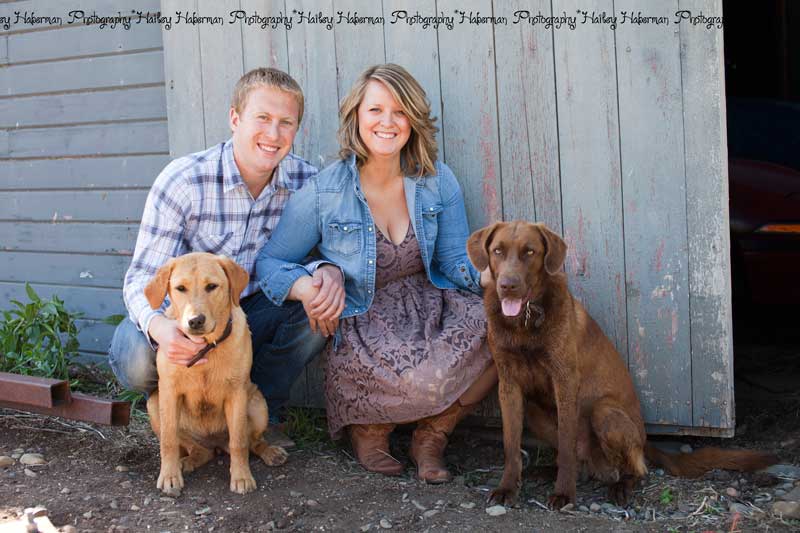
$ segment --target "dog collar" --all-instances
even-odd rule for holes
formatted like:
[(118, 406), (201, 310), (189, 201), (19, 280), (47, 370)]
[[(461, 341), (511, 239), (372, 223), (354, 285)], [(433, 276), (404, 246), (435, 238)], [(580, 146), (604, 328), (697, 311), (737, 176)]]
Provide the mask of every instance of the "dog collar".
[(187, 365), (187, 368), (192, 366), (196, 363), (220, 343), (227, 339), (230, 335), (232, 331), (232, 318), (229, 318), (227, 325), (221, 336), (212, 343), (209, 343), (206, 347), (201, 350), (191, 359)]
[(539, 328), (542, 324), (544, 322), (545, 316), (544, 308), (540, 304), (534, 303), (529, 300), (526, 302), (525, 315), (525, 320), (524, 324), (527, 329), (528, 324), (531, 319), (533, 312), (537, 315), (533, 323), (534, 328)]

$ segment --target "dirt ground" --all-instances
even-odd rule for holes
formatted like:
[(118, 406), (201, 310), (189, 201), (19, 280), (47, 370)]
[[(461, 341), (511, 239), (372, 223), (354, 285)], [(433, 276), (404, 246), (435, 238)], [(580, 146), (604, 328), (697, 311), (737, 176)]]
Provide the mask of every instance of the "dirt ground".
[[(800, 483), (790, 475), (744, 474), (715, 471), (698, 480), (681, 480), (654, 469), (636, 490), (632, 503), (624, 509), (608, 504), (605, 488), (592, 481), (580, 482), (575, 509), (555, 513), (542, 509), (553, 482), (536, 476), (537, 466), (551, 464), (551, 451), (529, 448), (532, 467), (525, 480), (519, 505), (500, 516), (489, 516), (485, 502), (488, 489), (498, 483), (502, 466), (502, 445), (490, 431), (460, 428), (448, 449), (448, 462), (458, 477), (450, 484), (431, 487), (415, 480), (410, 464), (403, 477), (389, 478), (364, 472), (351, 457), (349, 447), (324, 442), (306, 445), (292, 451), (286, 465), (270, 468), (254, 458), (250, 461), (259, 489), (243, 497), (228, 491), (228, 457), (222, 456), (186, 477), (186, 486), (180, 498), (164, 498), (156, 489), (159, 461), (157, 442), (143, 417), (136, 417), (129, 429), (119, 430), (0, 410), (0, 457), (27, 452), (42, 453), (46, 465), (25, 467), (18, 462), (0, 470), (0, 529), (19, 518), (24, 508), (40, 505), (48, 509), (51, 522), (59, 527), (73, 525), (73, 531), (167, 532), (330, 531), (375, 531), (389, 528), (400, 531), (650, 531), (669, 532), (799, 531), (800, 521), (785, 520), (772, 514), (772, 503)], [(717, 445), (776, 451), (785, 465), (800, 465), (800, 356), (799, 345), (765, 347), (758, 343), (737, 347), (737, 438), (724, 440), (685, 438), (670, 445)], [(395, 455), (407, 461), (408, 433), (400, 432), (393, 441)]]

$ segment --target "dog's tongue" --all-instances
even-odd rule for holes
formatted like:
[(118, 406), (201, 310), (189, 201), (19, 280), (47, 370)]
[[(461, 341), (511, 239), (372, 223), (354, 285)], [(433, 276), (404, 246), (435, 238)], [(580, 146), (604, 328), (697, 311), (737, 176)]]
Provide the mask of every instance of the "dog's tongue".
[(517, 316), (520, 312), (522, 305), (522, 299), (515, 299), (505, 298), (501, 300), (502, 311), (505, 316)]

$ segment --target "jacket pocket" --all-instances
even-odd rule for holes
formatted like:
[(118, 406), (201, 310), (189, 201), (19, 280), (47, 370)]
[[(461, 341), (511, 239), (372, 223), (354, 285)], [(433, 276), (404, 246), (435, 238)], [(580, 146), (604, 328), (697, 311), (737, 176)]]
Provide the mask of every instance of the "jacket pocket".
[(326, 246), (333, 251), (344, 256), (353, 255), (361, 251), (362, 231), (362, 224), (359, 222), (337, 222), (328, 223), (326, 234), (327, 241)]
[(441, 203), (435, 203), (433, 204), (422, 207), (422, 219), (423, 227), (426, 239), (430, 242), (435, 241), (438, 233), (438, 216), (444, 209)]

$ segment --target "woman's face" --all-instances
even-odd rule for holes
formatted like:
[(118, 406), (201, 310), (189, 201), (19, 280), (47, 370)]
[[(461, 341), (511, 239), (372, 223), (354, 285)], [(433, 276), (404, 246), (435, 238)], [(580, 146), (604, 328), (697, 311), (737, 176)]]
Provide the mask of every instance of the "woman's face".
[(371, 80), (368, 84), (363, 98), (358, 108), (358, 116), (359, 134), (368, 151), (370, 157), (399, 157), (401, 150), (410, 137), (411, 129), (409, 120), (398, 103), (383, 83)]

